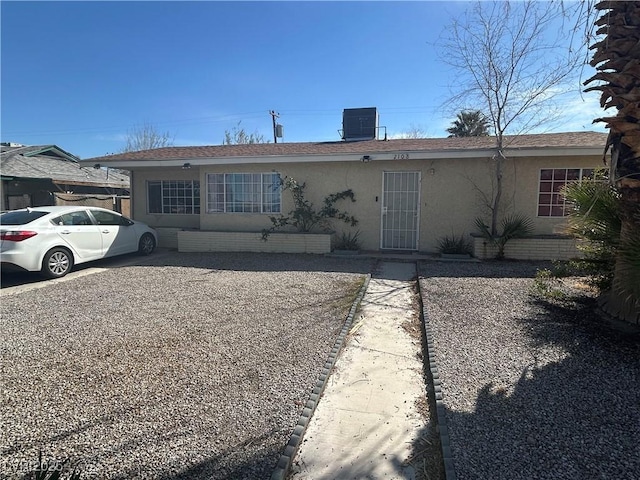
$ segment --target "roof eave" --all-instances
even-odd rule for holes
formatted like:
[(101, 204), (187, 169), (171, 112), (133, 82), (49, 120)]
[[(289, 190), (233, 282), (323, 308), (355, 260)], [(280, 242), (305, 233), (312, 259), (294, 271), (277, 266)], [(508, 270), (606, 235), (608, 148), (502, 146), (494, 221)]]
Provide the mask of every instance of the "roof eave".
[(26, 157), (33, 157), (49, 151), (55, 151), (61, 156), (70, 161), (75, 162), (79, 162), (80, 160), (79, 158), (55, 145), (47, 145), (38, 150), (31, 152), (26, 152), (22, 155)]
[(59, 185), (82, 186), (88, 186), (98, 188), (108, 188), (129, 189), (130, 185), (127, 183), (117, 184), (109, 182), (106, 183), (102, 182), (80, 181), (73, 180), (59, 179), (51, 179), (52, 183)]
[[(301, 154), (279, 155), (243, 156), (211, 157), (188, 157), (152, 160), (103, 160), (100, 165), (112, 168), (146, 168), (169, 167), (182, 167), (186, 162), (193, 166), (250, 164), (297, 163), (350, 162), (361, 162), (366, 155), (368, 161), (424, 160), (484, 158), (495, 156), (495, 148), (479, 149), (413, 150), (401, 150), (385, 152), (375, 151), (344, 154)], [(543, 157), (566, 156), (598, 156), (603, 154), (603, 146), (571, 146), (569, 147), (524, 147), (506, 148), (506, 157)]]

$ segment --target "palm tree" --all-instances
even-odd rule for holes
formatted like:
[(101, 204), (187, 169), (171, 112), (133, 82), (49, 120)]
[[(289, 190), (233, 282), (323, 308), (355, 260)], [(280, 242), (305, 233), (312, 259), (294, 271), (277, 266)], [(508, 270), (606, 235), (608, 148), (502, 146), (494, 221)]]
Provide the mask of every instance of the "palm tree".
[(597, 170), (592, 178), (568, 183), (561, 192), (570, 206), (567, 231), (580, 240), (577, 245), (584, 255), (584, 259), (576, 264), (591, 277), (590, 283), (602, 292), (611, 288), (614, 273), (615, 259), (619, 247), (622, 222), (620, 208), (620, 193), (608, 180), (608, 173), (603, 170)]
[(483, 113), (479, 110), (473, 111), (463, 111), (457, 114), (456, 120), (453, 121), (451, 127), (447, 129), (450, 137), (462, 137), (485, 136), (489, 136), (489, 121)]
[(617, 249), (612, 287), (601, 303), (603, 309), (614, 317), (640, 325), (640, 88), (640, 3), (635, 1), (606, 1), (598, 2), (594, 7), (603, 14), (596, 22), (598, 35), (606, 35), (603, 39), (591, 47), (595, 52), (590, 63), (598, 72), (584, 84), (596, 81), (601, 83), (587, 89), (601, 91), (601, 105), (605, 110), (615, 106), (618, 113), (614, 116), (604, 117), (594, 120), (605, 122), (610, 132), (604, 152), (611, 150), (610, 177), (620, 194), (620, 211), (622, 222), (620, 241)]

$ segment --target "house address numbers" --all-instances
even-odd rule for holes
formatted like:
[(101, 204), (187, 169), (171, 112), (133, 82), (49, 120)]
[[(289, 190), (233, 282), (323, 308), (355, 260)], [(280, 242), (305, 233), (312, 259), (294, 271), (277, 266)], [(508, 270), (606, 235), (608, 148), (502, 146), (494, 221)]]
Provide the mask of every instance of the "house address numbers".
[(409, 154), (408, 153), (404, 153), (402, 154), (394, 154), (393, 160), (406, 160), (410, 158)]

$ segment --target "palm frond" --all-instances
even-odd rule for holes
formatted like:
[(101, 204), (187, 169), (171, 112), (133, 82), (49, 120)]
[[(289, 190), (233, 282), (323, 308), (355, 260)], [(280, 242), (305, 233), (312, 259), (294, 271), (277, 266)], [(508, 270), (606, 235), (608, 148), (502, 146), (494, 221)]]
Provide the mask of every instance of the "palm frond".
[(503, 232), (501, 237), (507, 240), (522, 237), (529, 235), (533, 232), (533, 224), (531, 219), (525, 215), (517, 213), (508, 216), (503, 219), (501, 224)]
[(568, 232), (590, 241), (609, 243), (615, 245), (619, 242), (620, 232), (622, 224), (619, 202), (620, 197), (618, 191), (611, 185), (603, 182), (587, 180), (580, 183), (573, 182), (566, 185), (562, 193), (571, 206), (568, 219)]

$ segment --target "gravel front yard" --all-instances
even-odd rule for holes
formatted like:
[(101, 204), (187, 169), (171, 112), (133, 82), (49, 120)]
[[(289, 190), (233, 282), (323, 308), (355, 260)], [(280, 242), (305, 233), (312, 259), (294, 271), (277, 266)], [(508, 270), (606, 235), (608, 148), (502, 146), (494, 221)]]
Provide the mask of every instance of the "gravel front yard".
[(603, 327), (601, 321), (589, 311), (593, 301), (586, 293), (578, 304), (549, 303), (530, 297), (536, 266), (526, 263), (423, 263), (421, 267), (421, 285), (425, 314), (432, 327), (456, 472), (459, 479), (637, 479), (640, 471), (640, 342), (637, 335), (624, 335)]
[(222, 254), (173, 254), (132, 265), (1, 298), (2, 326), (0, 333), (0, 399), (2, 474), (14, 479), (43, 451), (43, 459), (68, 459), (85, 464), (85, 478), (159, 478), (268, 479), (322, 368), (364, 275), (371, 270), (371, 261), (295, 255)]

